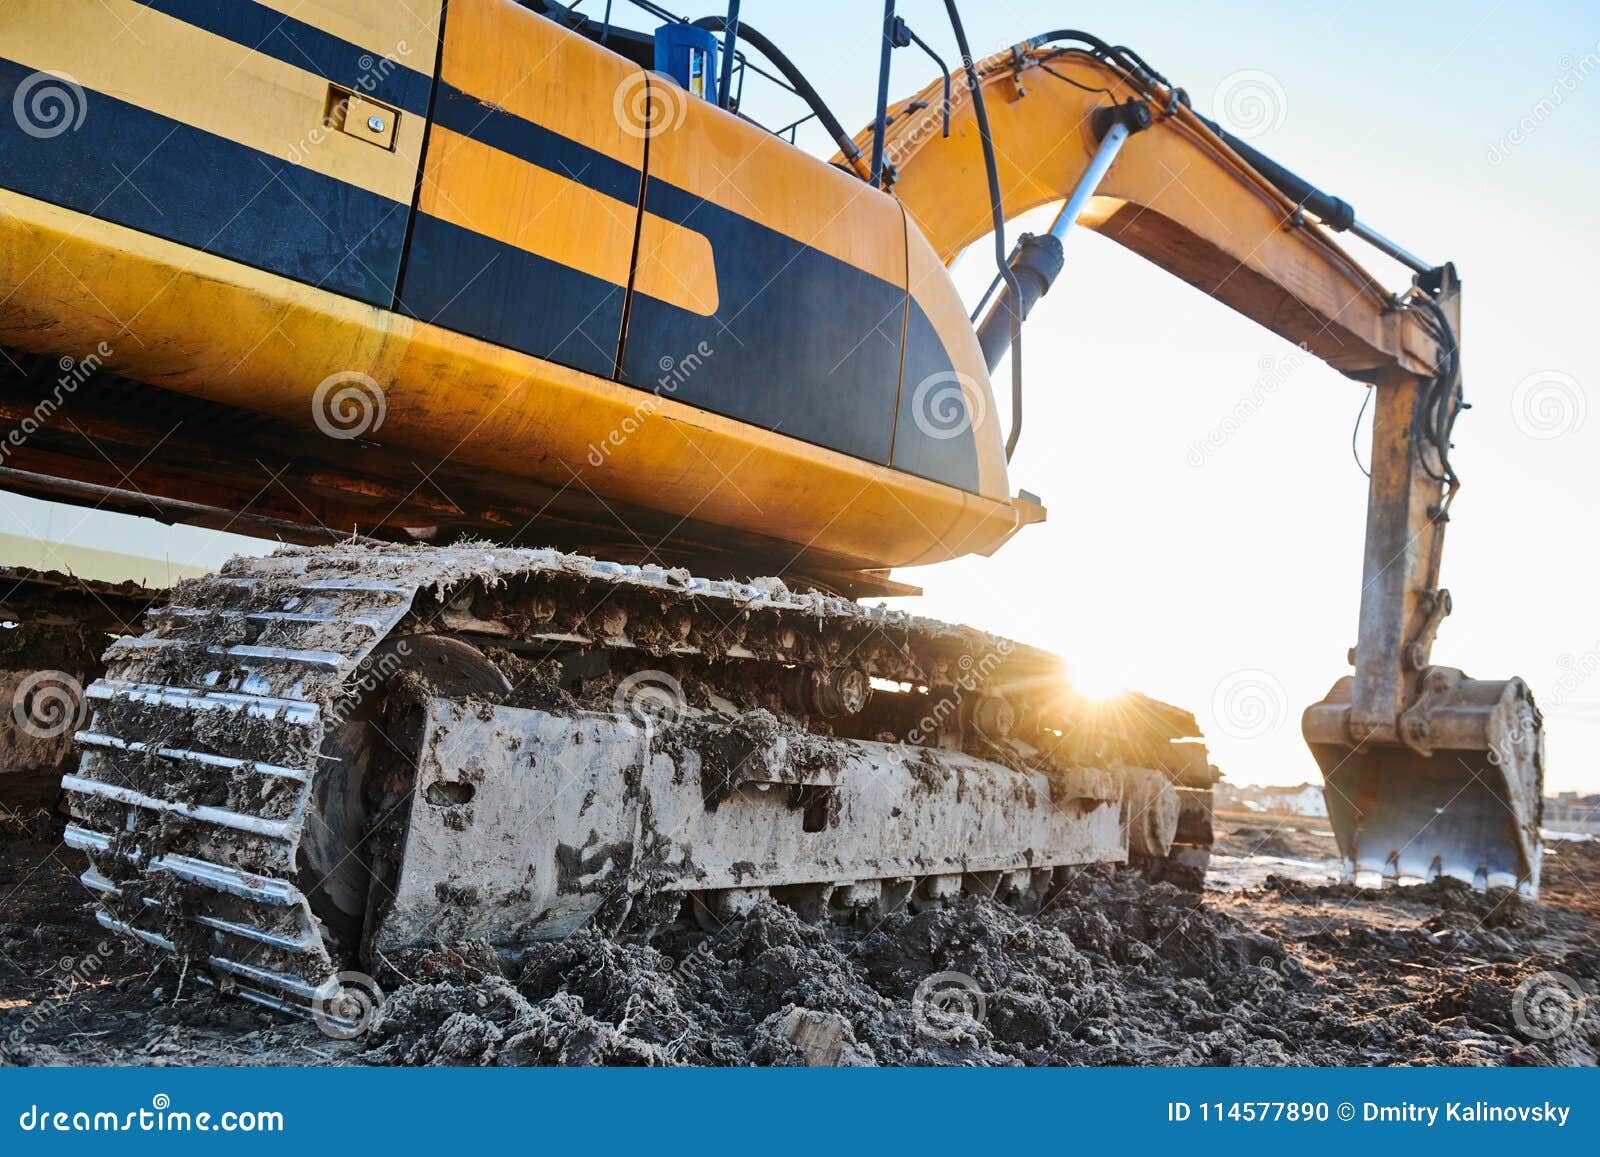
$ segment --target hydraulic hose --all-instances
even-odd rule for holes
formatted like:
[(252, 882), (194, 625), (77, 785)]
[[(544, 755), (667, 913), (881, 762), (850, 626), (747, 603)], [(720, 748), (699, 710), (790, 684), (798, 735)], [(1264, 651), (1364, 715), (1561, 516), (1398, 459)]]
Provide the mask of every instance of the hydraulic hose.
[[(861, 157), (860, 151), (836, 117), (803, 74), (776, 45), (746, 21), (740, 20), (736, 30), (738, 39), (747, 42), (769, 61), (813, 111), (846, 159), (854, 161)], [(724, 31), (727, 17), (716, 15), (699, 18), (692, 23), (696, 26), (713, 32)]]
[[(1022, 289), (1015, 274), (1011, 269), (1005, 235), (1005, 217), (994, 146), (983, 92), (961, 18), (955, 0), (944, 0), (962, 59), (964, 72), (974, 99), (974, 110), (982, 146), (991, 205), (996, 263), (1013, 301), (1021, 301)], [(1007, 462), (1012, 457), (1022, 429), (1023, 414), (1021, 318), (1016, 310), (1010, 310), (1011, 330), (1012, 423), (1005, 447)]]

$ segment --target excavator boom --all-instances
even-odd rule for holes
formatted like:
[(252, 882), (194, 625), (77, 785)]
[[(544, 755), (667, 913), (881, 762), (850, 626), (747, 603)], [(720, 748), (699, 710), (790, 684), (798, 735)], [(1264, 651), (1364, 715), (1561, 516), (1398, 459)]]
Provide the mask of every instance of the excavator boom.
[[(990, 369), (1062, 266), (1059, 238), (1074, 225), (1084, 225), (1132, 250), (1370, 387), (1375, 395), (1368, 515), (1354, 671), (1304, 714), (1304, 734), (1324, 773), (1329, 806), (1348, 874), (1370, 870), (1392, 879), (1445, 876), (1537, 889), (1543, 762), (1541, 720), (1524, 681), (1483, 682), (1431, 664), (1431, 644), (1453, 601), (1439, 580), (1444, 533), (1459, 482), (1449, 462), (1449, 433), (1461, 405), (1460, 284), (1453, 266), (1430, 267), (1361, 223), (1350, 205), (1317, 189), (1194, 112), (1185, 94), (1127, 51), (1081, 33), (1053, 31), (974, 64), (968, 86), (947, 106), (939, 82), (888, 108), (882, 121), (854, 138), (862, 156), (881, 146), (885, 180), (946, 263), (1003, 221), (1052, 202), (1067, 202), (1048, 236), (1022, 238), (1011, 261), (1010, 280), (979, 330)], [(1415, 284), (1402, 296), (1389, 292), (1336, 242), (1334, 232), (1350, 230), (1414, 268)]]

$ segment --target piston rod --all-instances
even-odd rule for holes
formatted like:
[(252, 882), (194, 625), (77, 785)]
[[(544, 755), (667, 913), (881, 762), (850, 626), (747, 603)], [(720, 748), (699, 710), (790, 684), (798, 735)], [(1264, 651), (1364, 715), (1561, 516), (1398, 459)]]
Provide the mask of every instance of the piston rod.
[(1022, 235), (1009, 262), (1019, 291), (1015, 299), (1010, 288), (1003, 289), (979, 326), (978, 333), (986, 364), (992, 373), (1011, 345), (1013, 301), (1016, 301), (1016, 319), (1023, 320), (1054, 283), (1064, 264), (1063, 242), (1133, 131), (1123, 120), (1115, 120), (1108, 127), (1093, 158), (1046, 233), (1038, 235)]

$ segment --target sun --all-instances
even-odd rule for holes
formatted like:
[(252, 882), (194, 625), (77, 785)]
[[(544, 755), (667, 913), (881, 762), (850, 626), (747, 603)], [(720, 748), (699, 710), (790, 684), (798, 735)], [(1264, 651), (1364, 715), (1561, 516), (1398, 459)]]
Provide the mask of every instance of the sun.
[(1102, 668), (1098, 669), (1091, 666), (1083, 668), (1069, 667), (1069, 679), (1074, 690), (1091, 701), (1102, 703), (1115, 699), (1127, 693), (1130, 689), (1128, 682), (1120, 673)]

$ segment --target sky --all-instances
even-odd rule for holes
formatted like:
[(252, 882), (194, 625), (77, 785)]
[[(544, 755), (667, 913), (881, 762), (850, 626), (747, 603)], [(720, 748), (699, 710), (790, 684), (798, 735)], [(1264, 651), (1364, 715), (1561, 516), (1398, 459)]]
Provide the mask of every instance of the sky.
[[(1361, 219), (1432, 262), (1455, 261), (1464, 281), (1463, 362), (1468, 411), (1456, 426), (1455, 464), (1464, 482), (1447, 536), (1443, 580), (1455, 598), (1433, 658), (1481, 678), (1525, 677), (1547, 716), (1549, 789), (1600, 791), (1600, 536), (1593, 531), (1600, 443), (1600, 358), (1594, 343), (1600, 162), (1600, 7), (1578, 3), (1230, 4), (1207, 8), (1161, 0), (1096, 10), (1084, 5), (969, 0), (963, 7), (972, 46), (980, 56), (1047, 29), (1073, 26), (1132, 47), (1190, 94), (1196, 108), (1252, 133), (1251, 144), (1355, 206)], [(1097, 693), (1132, 687), (1196, 711), (1218, 765), (1237, 783), (1298, 783), (1318, 776), (1299, 734), (1299, 713), (1344, 673), (1357, 622), (1366, 492), (1350, 443), (1365, 389), (1113, 243), (1081, 230), (1068, 239), (1066, 271), (1028, 322), (1026, 427), (1012, 466), (1012, 484), (1043, 497), (1050, 521), (1024, 531), (998, 554), (897, 573), (927, 591), (907, 606), (1039, 644), (1063, 655), (1080, 686)], [(745, 0), (743, 17), (784, 48), (850, 128), (870, 121), (876, 79), (879, 6), (843, 0)], [(0, 531), (213, 566), (249, 541), (0, 495)], [(948, 59), (956, 58), (940, 2), (903, 0), (899, 12)], [(986, 240), (956, 263), (956, 280), (971, 301), (993, 274)], [(925, 56), (897, 52), (892, 93), (902, 97), (932, 78)], [(1350, 249), (1393, 289), (1409, 280), (1402, 269), (1353, 240)], [(748, 85), (746, 110), (775, 124), (793, 107)], [(829, 154), (827, 139), (808, 125), (799, 144)]]

